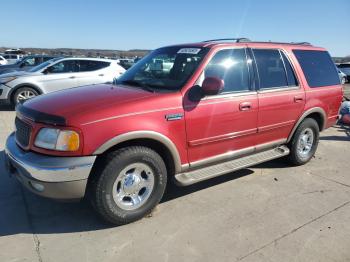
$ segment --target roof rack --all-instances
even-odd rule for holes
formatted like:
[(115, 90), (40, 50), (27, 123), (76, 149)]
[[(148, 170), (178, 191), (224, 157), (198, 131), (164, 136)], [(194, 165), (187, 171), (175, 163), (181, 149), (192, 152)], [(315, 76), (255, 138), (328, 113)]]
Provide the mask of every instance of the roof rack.
[(212, 42), (223, 42), (232, 41), (236, 43), (252, 42), (257, 43), (264, 43), (281, 44), (299, 45), (311, 45), (311, 43), (307, 42), (282, 42), (264, 41), (252, 41), (248, 38), (223, 38), (221, 39), (215, 39), (203, 41), (201, 41), (205, 43)]
[(251, 40), (247, 38), (224, 38), (220, 39), (216, 39), (201, 41), (205, 43), (210, 42), (215, 42), (230, 41), (234, 41), (236, 43), (247, 42), (251, 42)]

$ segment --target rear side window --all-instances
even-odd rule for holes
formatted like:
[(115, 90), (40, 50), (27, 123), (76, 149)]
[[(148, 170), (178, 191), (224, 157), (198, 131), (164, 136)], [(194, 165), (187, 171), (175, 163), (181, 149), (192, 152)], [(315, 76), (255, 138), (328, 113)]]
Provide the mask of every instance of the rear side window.
[(335, 65), (332, 60), (328, 52), (324, 51), (308, 50), (293, 50), (293, 54), (294, 53), (302, 69), (308, 83), (309, 87), (318, 87), (335, 85), (339, 85), (340, 81)]
[(101, 61), (87, 60), (80, 60), (79, 62), (80, 68), (80, 72), (85, 72), (98, 70), (109, 66), (111, 64), (108, 62)]
[(260, 85), (260, 89), (268, 89), (273, 88), (288, 87), (287, 77), (282, 58), (279, 50), (275, 49), (253, 49), (255, 59), (258, 70)]
[(293, 69), (288, 59), (284, 53), (282, 52), (281, 51), (282, 58), (284, 63), (287, 76), (288, 86), (298, 86), (298, 82)]

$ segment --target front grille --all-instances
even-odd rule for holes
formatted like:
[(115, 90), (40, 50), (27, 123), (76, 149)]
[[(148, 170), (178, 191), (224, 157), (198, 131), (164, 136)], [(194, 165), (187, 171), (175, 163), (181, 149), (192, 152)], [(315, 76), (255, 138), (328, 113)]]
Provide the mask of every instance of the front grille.
[(20, 119), (16, 117), (15, 121), (16, 133), (16, 139), (19, 144), (23, 147), (28, 147), (31, 133), (31, 129), (30, 125), (29, 125)]

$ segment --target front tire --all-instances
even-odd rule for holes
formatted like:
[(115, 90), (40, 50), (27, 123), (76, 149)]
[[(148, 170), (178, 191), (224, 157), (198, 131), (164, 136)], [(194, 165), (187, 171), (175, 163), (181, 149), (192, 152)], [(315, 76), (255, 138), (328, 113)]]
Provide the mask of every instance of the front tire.
[(126, 224), (140, 219), (150, 213), (155, 206), (159, 203), (164, 193), (167, 182), (167, 173), (165, 164), (162, 158), (154, 151), (146, 147), (136, 146), (123, 148), (111, 153), (107, 156), (106, 161), (101, 162), (97, 172), (93, 177), (90, 195), (93, 206), (103, 219), (113, 224), (120, 225)]
[(13, 98), (12, 102), (14, 106), (21, 102), (23, 102), (27, 100), (35, 97), (39, 95), (39, 94), (35, 89), (28, 87), (23, 87), (16, 90), (16, 91), (13, 97)]
[(319, 128), (318, 124), (314, 119), (310, 118), (305, 118), (307, 119), (303, 120), (296, 130), (291, 141), (289, 145), (290, 150), (290, 154), (288, 155), (288, 159), (290, 163), (297, 166), (307, 164), (314, 155), (316, 151), (318, 145), (319, 137)]

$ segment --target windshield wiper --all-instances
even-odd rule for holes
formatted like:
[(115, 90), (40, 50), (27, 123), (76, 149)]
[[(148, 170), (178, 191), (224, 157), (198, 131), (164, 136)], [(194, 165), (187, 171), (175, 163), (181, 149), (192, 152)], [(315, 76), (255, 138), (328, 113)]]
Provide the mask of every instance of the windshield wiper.
[(140, 87), (144, 90), (154, 93), (156, 91), (148, 85), (135, 80), (125, 80), (120, 82), (122, 83), (120, 84), (125, 84), (127, 85)]

